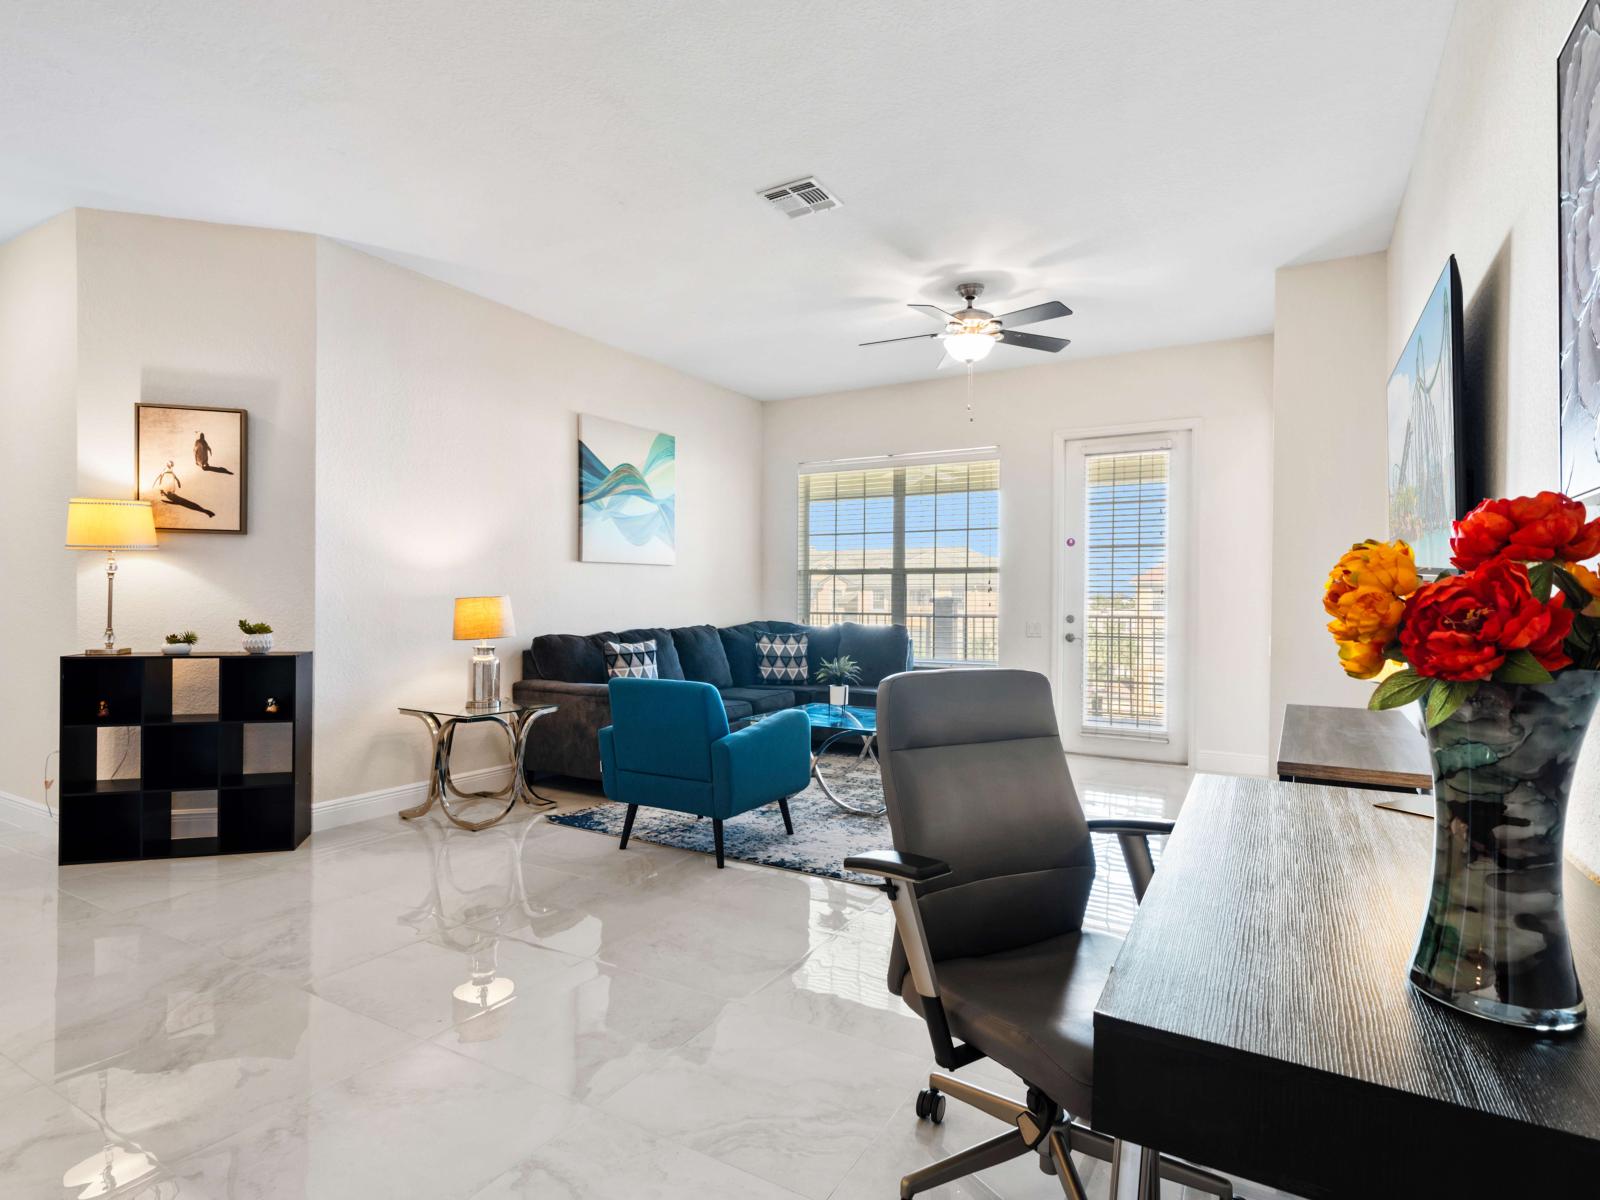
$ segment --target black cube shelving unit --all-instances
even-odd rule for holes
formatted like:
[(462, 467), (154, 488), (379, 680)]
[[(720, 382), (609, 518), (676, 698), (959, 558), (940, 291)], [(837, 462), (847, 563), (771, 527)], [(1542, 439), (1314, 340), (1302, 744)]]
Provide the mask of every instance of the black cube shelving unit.
[[(174, 655), (64, 656), (60, 662), (60, 864), (68, 864), (295, 849), (309, 834), (312, 772), (312, 654), (304, 651), (262, 654), (229, 653)], [(173, 713), (173, 663), (217, 659), (217, 712), (200, 714)], [(291, 741), (289, 770), (247, 771), (245, 736), (248, 726), (287, 726)], [(140, 751), (138, 778), (99, 778), (98, 746), (101, 729), (135, 729)]]

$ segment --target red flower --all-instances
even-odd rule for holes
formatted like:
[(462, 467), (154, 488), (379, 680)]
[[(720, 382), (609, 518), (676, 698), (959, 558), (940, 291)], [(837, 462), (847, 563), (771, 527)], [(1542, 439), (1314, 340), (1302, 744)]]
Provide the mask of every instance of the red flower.
[(1454, 525), (1455, 535), (1451, 540), (1452, 562), (1465, 571), (1489, 561), (1503, 558), (1515, 561), (1582, 560), (1600, 554), (1600, 518), (1586, 523), (1586, 506), (1559, 493), (1546, 491), (1532, 497), (1485, 500)]
[(1411, 666), (1419, 675), (1458, 681), (1477, 681), (1489, 678), (1512, 651), (1528, 649), (1546, 669), (1554, 672), (1572, 661), (1563, 651), (1563, 642), (1572, 625), (1573, 614), (1565, 608), (1563, 595), (1557, 591), (1547, 603), (1533, 597), (1527, 571), (1522, 565), (1498, 559), (1460, 576), (1447, 576), (1421, 587), (1408, 602), (1400, 634), (1401, 648)]

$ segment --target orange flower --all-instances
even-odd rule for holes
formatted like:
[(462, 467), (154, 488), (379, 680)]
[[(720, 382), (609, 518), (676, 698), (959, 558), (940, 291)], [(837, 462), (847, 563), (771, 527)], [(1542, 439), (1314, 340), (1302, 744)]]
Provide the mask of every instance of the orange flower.
[(1373, 586), (1364, 585), (1340, 591), (1334, 603), (1334, 619), (1327, 627), (1337, 641), (1356, 641), (1385, 646), (1395, 637), (1405, 610), (1405, 602), (1393, 593)]
[(1354, 546), (1337, 561), (1328, 578), (1324, 606), (1330, 616), (1338, 616), (1337, 600), (1344, 592), (1363, 586), (1376, 588), (1403, 599), (1417, 590), (1419, 583), (1412, 549), (1403, 541), (1388, 543), (1369, 539)]
[(1584, 616), (1600, 617), (1600, 575), (1578, 563), (1560, 563), (1563, 569), (1581, 584), (1591, 597), (1591, 603), (1582, 610)]
[(1341, 665), (1349, 677), (1360, 679), (1369, 679), (1379, 675), (1386, 661), (1382, 646), (1364, 642), (1339, 640), (1337, 644)]

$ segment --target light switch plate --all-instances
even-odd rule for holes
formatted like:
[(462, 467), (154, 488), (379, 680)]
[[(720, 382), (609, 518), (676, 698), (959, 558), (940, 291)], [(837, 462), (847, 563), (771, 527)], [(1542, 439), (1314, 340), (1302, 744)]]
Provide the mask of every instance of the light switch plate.
[(1027, 621), (1025, 624), (1025, 637), (1030, 638), (1038, 638), (1042, 637), (1042, 623), (1038, 621)]

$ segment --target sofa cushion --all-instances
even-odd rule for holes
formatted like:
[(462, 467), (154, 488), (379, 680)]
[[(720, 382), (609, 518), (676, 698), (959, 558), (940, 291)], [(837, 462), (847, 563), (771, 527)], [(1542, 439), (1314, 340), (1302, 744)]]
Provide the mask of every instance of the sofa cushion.
[(851, 657), (860, 667), (860, 685), (874, 687), (886, 677), (909, 669), (909, 641), (905, 625), (866, 625), (848, 622), (843, 625), (839, 645), (839, 653)]
[(806, 682), (809, 669), (807, 659), (807, 637), (803, 634), (763, 633), (756, 638), (757, 669), (762, 685), (781, 685)]
[(665, 628), (640, 628), (620, 631), (615, 636), (615, 641), (635, 643), (654, 640), (656, 648), (656, 662), (659, 679), (684, 679), (684, 675), (677, 651), (670, 631)]
[(538, 678), (571, 683), (605, 683), (608, 677), (602, 645), (604, 641), (617, 641), (617, 634), (607, 632), (595, 635), (545, 634), (534, 638), (531, 649), (534, 667)]
[(745, 704), (755, 713), (766, 713), (794, 707), (795, 695), (793, 691), (783, 688), (759, 687), (744, 688), (736, 687), (726, 687), (718, 689), (732, 717), (733, 704)]
[(729, 667), (731, 685), (739, 687), (752, 686), (761, 682), (758, 671), (756, 640), (768, 631), (768, 623), (756, 621), (717, 629)]
[(728, 720), (731, 724), (738, 721), (747, 719), (753, 715), (753, 708), (750, 703), (738, 700), (731, 700), (724, 697), (724, 704)]
[(733, 682), (728, 661), (718, 630), (710, 624), (670, 629), (685, 679), (709, 683), (719, 688), (732, 686)]
[(800, 626), (807, 635), (808, 641), (807, 653), (809, 669), (808, 679), (813, 682), (817, 682), (817, 672), (822, 662), (839, 656), (842, 627), (838, 625), (830, 626)]
[(652, 639), (634, 642), (607, 641), (602, 645), (609, 678), (638, 678), (659, 679), (656, 652), (656, 642)]

